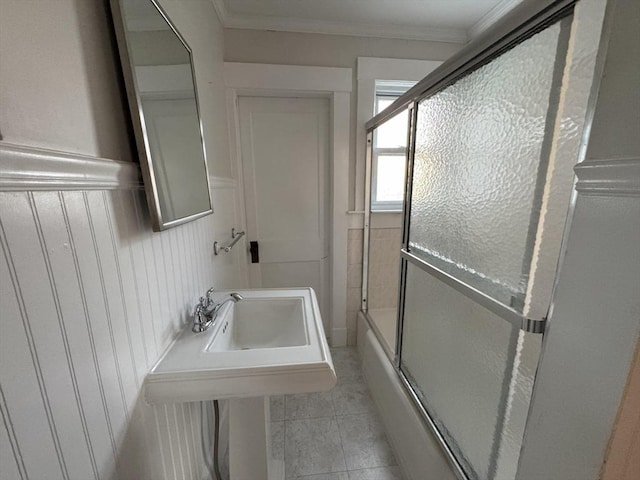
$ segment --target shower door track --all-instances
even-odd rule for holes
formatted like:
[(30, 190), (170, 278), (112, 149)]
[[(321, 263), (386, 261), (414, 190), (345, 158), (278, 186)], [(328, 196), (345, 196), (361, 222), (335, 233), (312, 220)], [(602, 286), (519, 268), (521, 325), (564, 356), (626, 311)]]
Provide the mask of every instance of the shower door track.
[(438, 92), (467, 74), (487, 63), (506, 51), (549, 26), (562, 18), (572, 14), (575, 4), (580, 0), (524, 0), (474, 40), (450, 58), (393, 102), (390, 106), (366, 122), (365, 126), (367, 134), (403, 110), (409, 108), (413, 102)]

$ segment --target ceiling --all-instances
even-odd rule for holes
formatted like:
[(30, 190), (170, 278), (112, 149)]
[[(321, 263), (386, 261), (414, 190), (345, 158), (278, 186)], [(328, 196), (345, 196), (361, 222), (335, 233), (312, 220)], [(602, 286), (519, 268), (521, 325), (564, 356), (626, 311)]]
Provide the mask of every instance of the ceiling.
[(475, 37), (522, 0), (212, 0), (223, 26), (231, 28), (237, 28), (365, 36), (411, 39), (464, 43)]

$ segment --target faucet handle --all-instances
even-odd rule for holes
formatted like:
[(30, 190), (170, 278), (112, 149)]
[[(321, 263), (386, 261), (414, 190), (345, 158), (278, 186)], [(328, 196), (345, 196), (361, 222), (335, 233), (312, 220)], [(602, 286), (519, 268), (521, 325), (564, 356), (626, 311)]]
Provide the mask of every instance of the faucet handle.
[(206, 314), (204, 304), (200, 303), (195, 307), (194, 314), (194, 318), (192, 326), (192, 332), (197, 333), (203, 332), (209, 327), (211, 323)]
[(207, 290), (206, 295), (207, 304), (211, 304), (213, 300), (212, 299), (213, 295), (215, 291), (213, 287), (212, 287)]

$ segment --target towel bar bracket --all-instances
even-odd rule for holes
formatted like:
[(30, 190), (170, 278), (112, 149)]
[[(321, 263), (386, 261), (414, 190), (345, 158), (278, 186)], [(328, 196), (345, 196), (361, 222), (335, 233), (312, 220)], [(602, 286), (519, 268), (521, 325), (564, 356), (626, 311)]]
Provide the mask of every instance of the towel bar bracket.
[(218, 255), (222, 251), (229, 253), (239, 240), (245, 235), (245, 231), (236, 232), (236, 228), (232, 228), (231, 235), (232, 241), (228, 245), (224, 246), (220, 246), (216, 240), (213, 245), (214, 251), (214, 255)]

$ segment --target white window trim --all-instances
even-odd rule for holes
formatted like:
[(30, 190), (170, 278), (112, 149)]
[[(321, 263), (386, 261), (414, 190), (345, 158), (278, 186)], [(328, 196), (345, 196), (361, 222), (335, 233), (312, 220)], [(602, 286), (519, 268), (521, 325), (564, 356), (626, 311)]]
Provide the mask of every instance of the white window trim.
[(419, 81), (391, 80), (387, 80), (375, 79), (375, 88), (376, 96), (386, 96), (397, 97), (403, 94), (410, 88), (415, 85)]
[(415, 60), (369, 57), (357, 57), (357, 107), (356, 148), (355, 189), (355, 201), (354, 205), (355, 213), (361, 214), (350, 218), (350, 228), (362, 228), (363, 222), (365, 179), (365, 165), (366, 123), (373, 115), (375, 103), (375, 80), (419, 81), (439, 66), (443, 62), (439, 60)]

